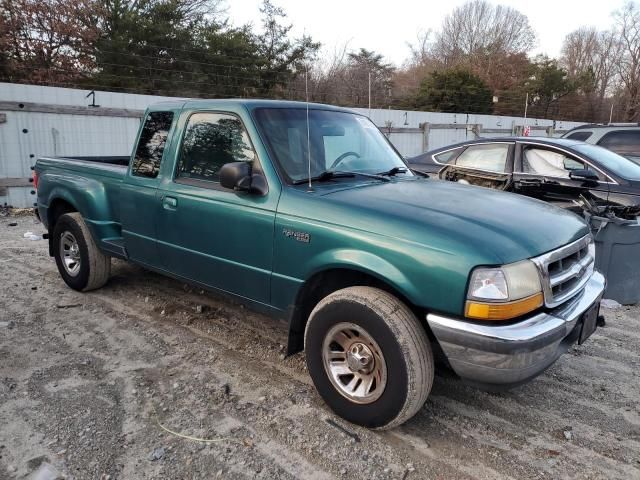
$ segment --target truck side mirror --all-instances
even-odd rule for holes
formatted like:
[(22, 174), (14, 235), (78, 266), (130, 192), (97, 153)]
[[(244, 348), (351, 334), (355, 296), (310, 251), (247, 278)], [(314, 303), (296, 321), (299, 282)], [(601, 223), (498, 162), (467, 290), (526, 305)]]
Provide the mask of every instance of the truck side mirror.
[(577, 169), (569, 171), (569, 177), (573, 180), (585, 181), (590, 182), (598, 182), (599, 178), (596, 172), (588, 168), (583, 169)]
[(222, 187), (232, 190), (258, 194), (263, 197), (268, 191), (268, 186), (266, 180), (262, 174), (252, 174), (251, 162), (233, 162), (222, 165), (219, 173), (220, 183)]

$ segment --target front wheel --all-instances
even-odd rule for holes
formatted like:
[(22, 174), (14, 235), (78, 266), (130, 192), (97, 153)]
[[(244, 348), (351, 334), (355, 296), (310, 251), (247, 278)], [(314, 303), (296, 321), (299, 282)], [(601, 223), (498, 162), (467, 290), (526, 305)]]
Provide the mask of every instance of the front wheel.
[(80, 291), (87, 291), (99, 288), (107, 282), (110, 274), (110, 257), (102, 253), (95, 243), (88, 228), (81, 215), (76, 212), (62, 215), (56, 222), (52, 238), (54, 255), (59, 272), (66, 284), (73, 289)]
[(385, 429), (400, 425), (417, 413), (427, 399), (433, 382), (434, 368), (432, 352), (424, 329), (410, 309), (396, 297), (382, 290), (370, 287), (349, 287), (330, 294), (315, 307), (310, 316), (305, 333), (305, 350), (308, 369), (318, 392), (333, 411), (350, 422), (371, 428)]

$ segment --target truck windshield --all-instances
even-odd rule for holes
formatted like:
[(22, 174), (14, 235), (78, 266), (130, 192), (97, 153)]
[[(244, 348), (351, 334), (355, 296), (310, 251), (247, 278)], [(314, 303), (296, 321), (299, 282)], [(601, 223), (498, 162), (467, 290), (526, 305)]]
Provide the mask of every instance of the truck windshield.
[[(397, 172), (405, 176), (412, 175), (401, 158), (374, 124), (364, 116), (343, 112), (309, 108), (307, 129), (307, 110), (303, 108), (263, 108), (256, 110), (256, 122), (280, 168), (290, 182), (297, 182), (309, 178), (355, 178), (344, 176), (322, 176), (326, 171), (357, 172), (372, 174), (388, 172), (397, 167)], [(309, 157), (311, 166), (309, 176)]]

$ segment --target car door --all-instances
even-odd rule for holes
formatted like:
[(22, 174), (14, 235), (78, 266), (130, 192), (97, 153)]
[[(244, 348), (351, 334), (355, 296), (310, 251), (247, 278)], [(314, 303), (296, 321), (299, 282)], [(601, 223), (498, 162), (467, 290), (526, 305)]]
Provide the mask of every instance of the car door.
[[(581, 211), (582, 197), (593, 203), (597, 205), (605, 202), (609, 191), (608, 177), (574, 154), (554, 146), (523, 142), (518, 142), (516, 166), (513, 178), (513, 188), (514, 192), (543, 200), (564, 208)], [(573, 180), (570, 176), (571, 170), (591, 169), (599, 176), (597, 181)]]
[(158, 203), (156, 198), (160, 182), (159, 173), (170, 135), (172, 126), (178, 111), (166, 111), (162, 110), (149, 112), (143, 122), (135, 150), (130, 161), (131, 165), (121, 186), (119, 200), (122, 230), (122, 234), (128, 257), (132, 260), (149, 266), (161, 268), (156, 244), (157, 230)]
[(511, 177), (514, 142), (488, 142), (479, 144), (473, 144), (466, 147), (451, 163), (440, 170), (439, 175), (441, 179), (502, 190), (508, 189)]
[(184, 131), (181, 143), (176, 150), (175, 170), (167, 175), (160, 187), (161, 207), (158, 220), (158, 249), (166, 270), (188, 279), (265, 304), (269, 302), (272, 265), (274, 224), (279, 188), (271, 185), (268, 193), (263, 196), (225, 189), (219, 183), (219, 170), (225, 163), (241, 161), (250, 162), (254, 172), (260, 171), (261, 167), (251, 140), (239, 115), (233, 112), (187, 111), (182, 114), (181, 125)]

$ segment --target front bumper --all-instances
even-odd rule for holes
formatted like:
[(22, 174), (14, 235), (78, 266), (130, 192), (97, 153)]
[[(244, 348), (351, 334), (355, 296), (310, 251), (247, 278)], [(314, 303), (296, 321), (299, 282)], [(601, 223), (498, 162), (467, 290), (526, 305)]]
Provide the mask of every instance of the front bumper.
[(590, 278), (581, 292), (572, 299), (552, 310), (538, 314), (514, 324), (506, 325), (486, 325), (455, 319), (429, 313), (426, 320), (454, 371), (463, 379), (469, 382), (489, 387), (507, 388), (526, 382), (541, 373), (547, 368), (575, 342), (580, 334), (582, 314), (601, 299), (605, 288), (605, 280), (602, 274), (595, 271)]

